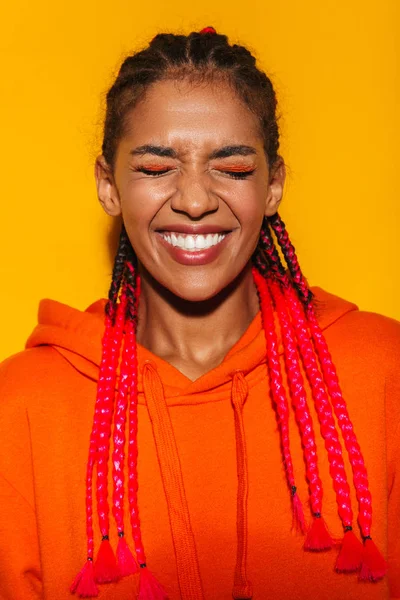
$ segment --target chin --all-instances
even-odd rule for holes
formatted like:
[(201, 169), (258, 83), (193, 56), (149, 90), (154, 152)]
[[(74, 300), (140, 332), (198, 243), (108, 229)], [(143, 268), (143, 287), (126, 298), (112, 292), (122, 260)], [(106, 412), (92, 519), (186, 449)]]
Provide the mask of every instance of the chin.
[(144, 267), (142, 262), (142, 274), (145, 278), (150, 286), (161, 296), (166, 297), (173, 304), (180, 301), (191, 303), (202, 303), (209, 304), (214, 302), (217, 304), (232, 293), (236, 287), (240, 286), (242, 279), (246, 275), (247, 269), (243, 267), (238, 273), (236, 269), (218, 269), (210, 269), (192, 270), (189, 267), (187, 273), (177, 270), (172, 274), (169, 270), (163, 272), (159, 268), (155, 269), (151, 272)]
[(223, 292), (226, 286), (220, 281), (214, 283), (209, 280), (201, 278), (202, 280), (179, 282), (165, 282), (164, 286), (170, 293), (184, 301), (201, 303), (211, 300)]
[(170, 292), (182, 300), (189, 302), (196, 303), (206, 302), (211, 300), (215, 298), (221, 294), (223, 290), (219, 288), (215, 289), (210, 289), (208, 285), (204, 289), (194, 288), (191, 289), (187, 287), (183, 289), (171, 289)]
[[(185, 277), (180, 280), (175, 278), (164, 277), (158, 280), (158, 286), (162, 287), (172, 303), (195, 303), (199, 305), (196, 310), (204, 311), (211, 310), (230, 295), (240, 284), (244, 272), (225, 273), (223, 277), (221, 272), (207, 275), (204, 273), (196, 275), (194, 273), (189, 277)], [(190, 311), (190, 306), (186, 308)], [(203, 303), (203, 307), (199, 306)]]

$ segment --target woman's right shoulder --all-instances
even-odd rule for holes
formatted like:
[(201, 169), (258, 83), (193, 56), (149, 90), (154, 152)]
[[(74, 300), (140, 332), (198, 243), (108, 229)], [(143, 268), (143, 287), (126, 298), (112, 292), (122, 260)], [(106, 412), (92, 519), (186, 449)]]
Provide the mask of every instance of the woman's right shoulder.
[(60, 383), (60, 378), (67, 367), (67, 363), (61, 354), (52, 346), (45, 345), (23, 350), (7, 358), (0, 363), (0, 408), (7, 404), (29, 404), (37, 397), (42, 397), (45, 392)]

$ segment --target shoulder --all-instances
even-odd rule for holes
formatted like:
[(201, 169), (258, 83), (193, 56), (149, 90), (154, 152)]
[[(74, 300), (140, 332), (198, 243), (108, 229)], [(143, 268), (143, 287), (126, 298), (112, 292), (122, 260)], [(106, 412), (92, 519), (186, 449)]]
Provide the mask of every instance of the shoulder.
[(66, 362), (59, 352), (50, 346), (38, 346), (20, 352), (9, 357), (0, 363), (0, 405), (2, 412), (9, 406), (16, 410), (20, 407), (27, 407), (36, 396), (43, 397), (44, 390), (56, 389), (56, 383), (60, 381), (60, 376), (66, 367)]
[(400, 365), (400, 322), (392, 318), (377, 313), (357, 310), (353, 310), (346, 313), (325, 329), (325, 335), (331, 338), (334, 343), (339, 345), (341, 349), (347, 356), (356, 353), (360, 360), (366, 363), (373, 362), (374, 366), (387, 374), (397, 371)]
[(400, 321), (374, 312), (352, 310), (327, 327), (323, 332), (331, 352), (334, 364), (338, 367), (339, 378), (350, 402), (358, 405), (352, 410), (359, 410), (361, 419), (370, 419), (371, 425), (381, 423), (390, 450), (391, 445), (398, 445), (398, 434), (400, 426)]
[(358, 363), (360, 368), (364, 367), (369, 368), (373, 365), (375, 370), (384, 375), (397, 371), (400, 365), (400, 321), (375, 312), (360, 310), (356, 304), (316, 286), (312, 288), (315, 295), (316, 303), (315, 309), (317, 318), (333, 354), (340, 360), (353, 364)]

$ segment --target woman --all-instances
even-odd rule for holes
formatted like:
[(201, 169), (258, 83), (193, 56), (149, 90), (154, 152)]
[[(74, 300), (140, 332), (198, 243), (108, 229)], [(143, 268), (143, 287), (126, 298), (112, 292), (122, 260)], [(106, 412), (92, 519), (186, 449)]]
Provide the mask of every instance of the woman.
[(2, 598), (66, 598), (73, 597), (168, 599), (400, 598), (400, 487), (398, 471), (400, 324), (390, 318), (359, 311), (354, 304), (307, 284), (279, 213), (285, 179), (285, 164), (280, 154), (275, 95), (270, 81), (244, 46), (230, 45), (226, 37), (209, 28), (189, 36), (158, 34), (146, 49), (126, 59), (108, 95), (103, 146), (95, 170), (99, 200), (107, 213), (124, 219), (108, 301), (100, 300), (82, 312), (47, 299), (40, 304), (39, 323), (27, 342), (27, 349), (4, 363), (1, 371), (2, 431), (5, 442), (2, 459)]

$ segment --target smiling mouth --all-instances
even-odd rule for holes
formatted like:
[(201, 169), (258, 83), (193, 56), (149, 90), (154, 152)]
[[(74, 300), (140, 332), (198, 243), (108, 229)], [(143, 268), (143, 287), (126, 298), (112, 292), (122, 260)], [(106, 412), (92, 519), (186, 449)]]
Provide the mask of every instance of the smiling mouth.
[(164, 231), (159, 233), (167, 243), (174, 247), (190, 252), (197, 252), (206, 250), (221, 243), (230, 232), (202, 234), (187, 234), (175, 232), (170, 232)]

